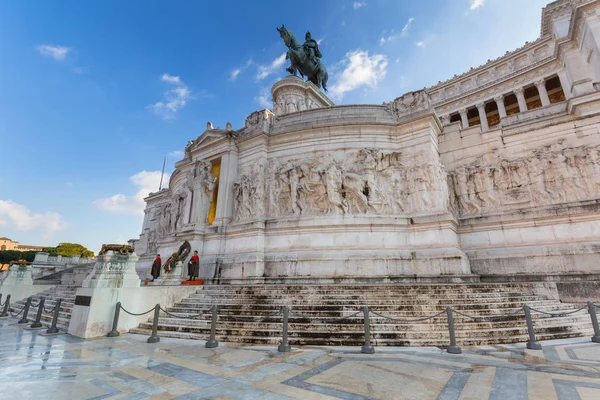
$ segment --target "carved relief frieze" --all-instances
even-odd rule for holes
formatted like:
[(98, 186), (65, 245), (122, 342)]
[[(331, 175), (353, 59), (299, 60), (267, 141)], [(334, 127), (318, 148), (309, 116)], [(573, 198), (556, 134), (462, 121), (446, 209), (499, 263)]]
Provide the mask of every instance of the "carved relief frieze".
[(383, 105), (389, 113), (399, 118), (417, 112), (427, 110), (431, 108), (431, 101), (428, 94), (423, 90), (407, 93), (391, 102), (385, 103)]
[(450, 183), (461, 215), (466, 216), (492, 212), (500, 208), (509, 207), (541, 206), (545, 205), (594, 199), (600, 197), (600, 183), (599, 146), (556, 149), (552, 145), (534, 150), (528, 156), (512, 160), (502, 159), (490, 164), (475, 161), (469, 165), (459, 167), (451, 173)]
[(270, 159), (265, 169), (259, 163), (252, 166), (251, 171), (241, 174), (234, 184), (234, 220), (241, 221), (259, 217), (275, 218), (283, 216), (327, 214), (339, 215), (350, 214), (376, 214), (381, 215), (404, 214), (429, 210), (448, 209), (449, 196), (446, 173), (438, 159), (423, 151), (407, 154), (399, 152), (385, 152), (379, 149), (368, 148), (348, 153), (324, 154), (305, 159), (295, 160)]

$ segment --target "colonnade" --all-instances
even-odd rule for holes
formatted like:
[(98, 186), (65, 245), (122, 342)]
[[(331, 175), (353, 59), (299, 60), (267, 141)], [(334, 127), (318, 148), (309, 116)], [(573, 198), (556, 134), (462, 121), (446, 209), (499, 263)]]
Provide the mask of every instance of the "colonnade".
[[(519, 112), (524, 112), (528, 110), (528, 107), (525, 95), (526, 86), (514, 88), (511, 92), (494, 97), (493, 100), (496, 105), (500, 119), (507, 117), (507, 112), (505, 104), (505, 98), (513, 93), (516, 96), (519, 110)], [(549, 106), (551, 102), (546, 86), (547, 78), (543, 78), (534, 82), (534, 85), (537, 89), (542, 107)], [(489, 128), (488, 120), (486, 110), (486, 104), (490, 102), (483, 101), (475, 104), (479, 117), (482, 131), (487, 131)], [(464, 108), (458, 111), (463, 129), (468, 128), (469, 127), (468, 108)], [(563, 80), (559, 73), (558, 77), (562, 88), (564, 88)], [(567, 95), (567, 91), (562, 90), (566, 97)]]

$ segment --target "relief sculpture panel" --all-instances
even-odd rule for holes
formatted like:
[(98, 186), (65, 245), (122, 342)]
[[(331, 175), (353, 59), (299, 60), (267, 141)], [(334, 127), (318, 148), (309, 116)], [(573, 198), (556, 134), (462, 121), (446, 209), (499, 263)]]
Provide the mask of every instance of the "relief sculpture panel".
[(474, 215), (493, 211), (500, 207), (509, 207), (540, 206), (594, 199), (598, 198), (600, 194), (599, 148), (595, 146), (588, 147), (584, 146), (560, 149), (553, 145), (533, 150), (529, 156), (511, 160), (502, 159), (488, 165), (478, 160), (468, 165), (459, 167), (450, 174), (452, 189), (461, 215)]
[(407, 154), (399, 152), (386, 152), (372, 147), (348, 153), (330, 153), (299, 160), (270, 159), (265, 168), (258, 164), (253, 165), (248, 172), (243, 172), (234, 183), (234, 220), (239, 221), (264, 216), (271, 218), (283, 216), (327, 214), (334, 215), (357, 214), (393, 215), (449, 208), (447, 175), (437, 157), (430, 156), (424, 151)]

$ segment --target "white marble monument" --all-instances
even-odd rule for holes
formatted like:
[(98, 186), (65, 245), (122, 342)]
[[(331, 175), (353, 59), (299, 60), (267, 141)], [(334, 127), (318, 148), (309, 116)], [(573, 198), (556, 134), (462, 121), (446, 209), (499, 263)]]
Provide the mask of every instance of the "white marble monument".
[(216, 129), (209, 123), (205, 132), (186, 146), (184, 159), (177, 163), (168, 188), (147, 197), (146, 215), (136, 250), (141, 256), (137, 269), (146, 274), (156, 253), (171, 254), (187, 239), (201, 257), (201, 274), (204, 279), (220, 278), (222, 282), (364, 281), (425, 280), (467, 281), (493, 277), (560, 276), (600, 272), (600, 1), (558, 0), (543, 8), (541, 38), (486, 64), (424, 90), (407, 93), (383, 105), (336, 105), (312, 84), (295, 77), (284, 78), (272, 87), (273, 109), (252, 112), (241, 129)]

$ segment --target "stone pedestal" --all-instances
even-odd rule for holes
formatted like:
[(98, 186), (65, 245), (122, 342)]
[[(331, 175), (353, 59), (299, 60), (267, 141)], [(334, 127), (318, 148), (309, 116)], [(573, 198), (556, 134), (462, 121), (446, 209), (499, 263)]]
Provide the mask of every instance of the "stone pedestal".
[(33, 286), (32, 271), (32, 267), (29, 265), (24, 265), (14, 264), (8, 268), (8, 272), (5, 278), (2, 282), (2, 288), (10, 286)]
[[(87, 338), (102, 336), (108, 333), (111, 329), (116, 303), (121, 301), (125, 307), (134, 308), (137, 313), (136, 301), (140, 288), (140, 280), (134, 268), (139, 257), (134, 253), (129, 255), (122, 255), (109, 250), (107, 253), (98, 256), (98, 261), (91, 272), (84, 280), (81, 288), (77, 290), (75, 303), (69, 328), (69, 334), (80, 337)], [(122, 319), (127, 320), (132, 317), (122, 312)]]
[(183, 275), (183, 262), (178, 261), (173, 269), (168, 273), (162, 273), (161, 278), (160, 285), (180, 285), (182, 280), (184, 280)]
[(276, 116), (280, 116), (291, 113), (326, 107), (334, 106), (334, 103), (325, 95), (311, 82), (306, 82), (299, 78), (294, 76), (289, 76), (284, 79), (275, 83), (272, 88), (273, 104), (273, 112)]
[(13, 264), (6, 273), (0, 284), (0, 292), (3, 296), (3, 301), (9, 293), (11, 296), (11, 302), (15, 302), (26, 298), (37, 293), (48, 289), (53, 286), (43, 285), (35, 285), (32, 276), (32, 269), (31, 265), (22, 266), (17, 264)]

